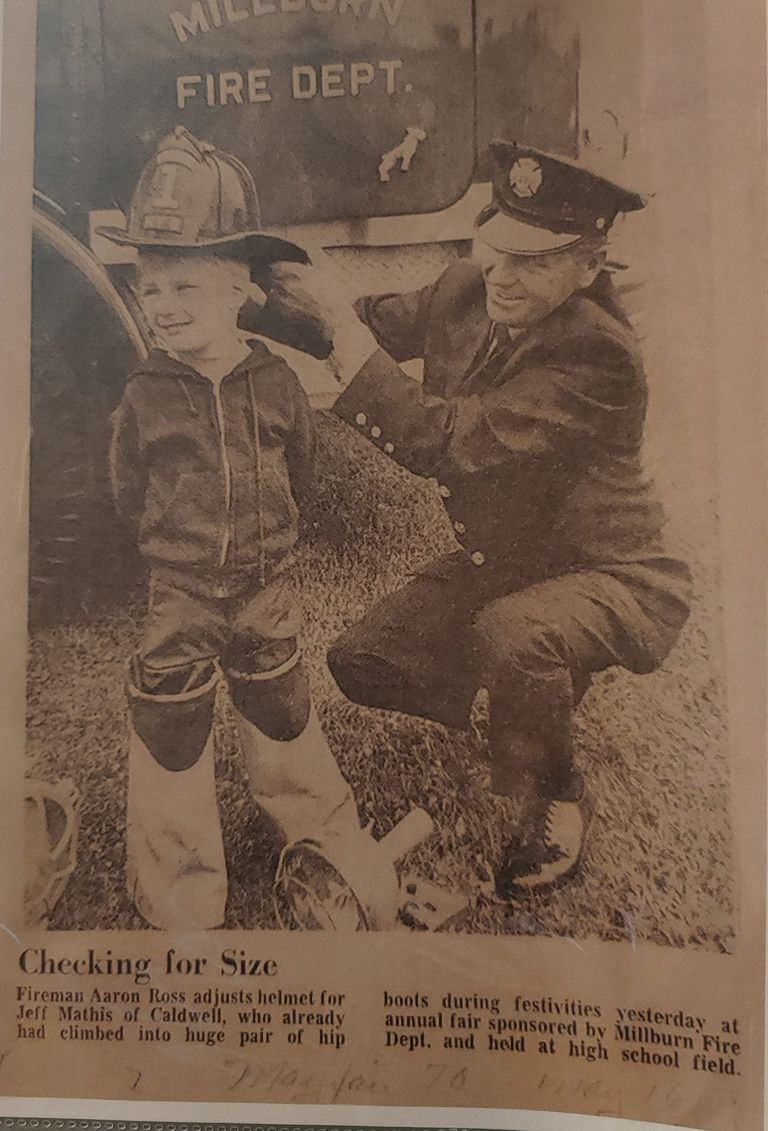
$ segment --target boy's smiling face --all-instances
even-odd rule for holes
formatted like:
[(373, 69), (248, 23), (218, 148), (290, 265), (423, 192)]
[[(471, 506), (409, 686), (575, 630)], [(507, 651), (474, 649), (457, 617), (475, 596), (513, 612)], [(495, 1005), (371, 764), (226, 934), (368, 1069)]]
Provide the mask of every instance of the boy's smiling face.
[(141, 309), (160, 345), (169, 352), (181, 358), (200, 359), (222, 356), (232, 349), (233, 342), (240, 336), (237, 326), (238, 315), (248, 295), (250, 284), (249, 267), (235, 260), (220, 259), (208, 254), (172, 254), (152, 251), (140, 253), (136, 291)]

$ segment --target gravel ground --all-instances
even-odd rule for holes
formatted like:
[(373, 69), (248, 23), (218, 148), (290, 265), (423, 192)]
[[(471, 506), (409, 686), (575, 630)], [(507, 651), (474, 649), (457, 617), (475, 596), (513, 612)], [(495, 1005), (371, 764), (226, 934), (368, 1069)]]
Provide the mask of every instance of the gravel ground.
[[(724, 717), (712, 527), (679, 504), (675, 535), (694, 567), (697, 594), (693, 613), (679, 643), (661, 670), (643, 678), (613, 669), (597, 677), (577, 716), (577, 759), (586, 773), (596, 812), (582, 873), (563, 890), (518, 907), (494, 901), (489, 869), (515, 814), (511, 804), (492, 797), (486, 789), (482, 703), (471, 735), (458, 734), (417, 719), (357, 707), (341, 697), (323, 664), (324, 649), (341, 629), (451, 541), (434, 488), (402, 473), (339, 422), (324, 420), (318, 524), (301, 550), (309, 652), (315, 696), (331, 744), (355, 791), (363, 815), (379, 837), (414, 805), (422, 805), (434, 818), (437, 832), (404, 863), (467, 896), (468, 910), (446, 929), (493, 934), (542, 934), (689, 945), (722, 952), (732, 948), (735, 919)], [(103, 593), (74, 620), (32, 630), (29, 644), (28, 747), (31, 772), (46, 778), (73, 777), (83, 796), (78, 865), (50, 923), (56, 929), (142, 928), (124, 892), (125, 752), (124, 663), (136, 639), (144, 600), (141, 579), (135, 577), (131, 592)], [(276, 857), (268, 832), (248, 794), (229, 708), (222, 695), (216, 726), (218, 785), (231, 883), (226, 927), (274, 927), (270, 888)], [(685, 498), (686, 474), (668, 490)]]

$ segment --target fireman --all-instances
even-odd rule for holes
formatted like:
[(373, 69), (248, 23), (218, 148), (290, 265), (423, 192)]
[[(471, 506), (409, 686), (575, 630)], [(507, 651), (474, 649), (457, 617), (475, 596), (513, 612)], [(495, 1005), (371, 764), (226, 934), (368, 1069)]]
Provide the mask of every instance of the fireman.
[[(690, 576), (686, 564), (667, 553), (662, 532), (665, 518), (641, 459), (647, 391), (638, 344), (605, 270), (607, 235), (617, 215), (643, 208), (644, 198), (574, 163), (510, 141), (492, 144), (493, 195), (476, 222), (474, 257), (451, 266), (433, 283), (413, 293), (374, 295), (352, 306), (314, 266), (280, 265), (274, 268), (270, 304), (298, 320), (302, 315), (334, 341), (336, 370), (345, 385), (334, 411), (390, 458), (420, 476), (433, 478), (456, 534), (456, 551), (432, 563), (403, 588), (386, 596), (330, 648), (329, 665), (342, 690), (358, 703), (425, 716), (454, 727), (467, 727), (475, 693), (484, 686), (490, 695), (490, 754), (492, 789), (521, 800), (522, 820), (509, 833), (495, 872), (498, 896), (515, 900), (549, 889), (573, 876), (582, 858), (591, 811), (584, 780), (573, 759), (571, 718), (594, 673), (616, 664), (638, 673), (655, 670), (674, 644), (689, 612)], [(413, 381), (398, 365), (413, 358), (424, 358), (424, 383)]]

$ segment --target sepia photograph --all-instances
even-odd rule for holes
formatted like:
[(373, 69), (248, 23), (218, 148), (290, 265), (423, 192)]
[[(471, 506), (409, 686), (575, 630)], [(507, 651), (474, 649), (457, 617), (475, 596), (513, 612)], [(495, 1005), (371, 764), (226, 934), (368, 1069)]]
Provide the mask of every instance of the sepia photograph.
[[(563, 0), (39, 0), (37, 25), (29, 477), (29, 640), (26, 702), (25, 905), (28, 926), (60, 931), (393, 931), (576, 939), (732, 954), (740, 936), (725, 695), (715, 396), (707, 373), (713, 203), (705, 28), (694, 0), (681, 0), (684, 34), (653, 60), (644, 53), (644, 3)], [(673, 59), (678, 79), (674, 93), (653, 80)]]

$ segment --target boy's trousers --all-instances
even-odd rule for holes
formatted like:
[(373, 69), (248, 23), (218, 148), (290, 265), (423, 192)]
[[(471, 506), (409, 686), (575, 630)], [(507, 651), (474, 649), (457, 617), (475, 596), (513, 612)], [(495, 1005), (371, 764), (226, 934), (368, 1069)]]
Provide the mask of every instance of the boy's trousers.
[[(254, 585), (250, 577), (205, 578), (194, 575), (156, 571), (150, 577), (149, 606), (136, 663), (141, 689), (151, 694), (176, 694), (190, 690), (206, 681), (218, 662), (225, 672), (270, 673), (297, 657), (298, 638), (302, 623), (302, 612), (295, 596), (290, 571), (285, 570), (263, 587)], [(292, 687), (287, 685), (274, 697), (276, 712), (281, 708), (290, 714)]]

